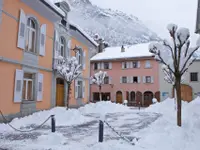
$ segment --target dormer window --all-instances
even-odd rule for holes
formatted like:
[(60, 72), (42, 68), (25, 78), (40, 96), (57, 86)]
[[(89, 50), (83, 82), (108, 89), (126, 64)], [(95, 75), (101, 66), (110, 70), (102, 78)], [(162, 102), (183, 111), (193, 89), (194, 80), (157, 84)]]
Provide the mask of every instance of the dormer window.
[(121, 52), (125, 52), (125, 49), (123, 45), (122, 44), (121, 51)]

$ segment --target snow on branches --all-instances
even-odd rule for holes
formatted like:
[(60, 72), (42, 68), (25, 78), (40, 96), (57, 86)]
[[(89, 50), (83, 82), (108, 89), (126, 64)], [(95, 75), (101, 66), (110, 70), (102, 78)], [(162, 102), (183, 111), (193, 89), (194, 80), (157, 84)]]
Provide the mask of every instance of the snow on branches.
[(97, 84), (99, 86), (100, 86), (104, 83), (104, 79), (107, 74), (107, 72), (101, 71), (98, 72), (94, 74), (95, 75), (91, 77), (91, 79), (92, 83)]
[(149, 51), (154, 54), (156, 60), (163, 64), (163, 65), (162, 69), (165, 75), (165, 81), (166, 79), (168, 83), (174, 84), (175, 80), (175, 76), (179, 76), (181, 78), (188, 69), (190, 65), (194, 62), (196, 58), (194, 53), (197, 51), (200, 45), (200, 39), (199, 41), (195, 47), (190, 48), (190, 39), (189, 41), (190, 34), (189, 30), (186, 28), (179, 28), (178, 30), (178, 26), (174, 24), (168, 24), (167, 28), (170, 34), (172, 40), (170, 42), (166, 40), (165, 40), (158, 42), (154, 42), (149, 45)]
[(79, 65), (77, 60), (76, 57), (67, 58), (63, 58), (61, 55), (59, 58), (59, 62), (56, 67), (57, 71), (64, 79), (68, 84), (71, 84), (73, 80), (75, 80), (82, 72), (80, 70), (81, 65), (80, 64)]

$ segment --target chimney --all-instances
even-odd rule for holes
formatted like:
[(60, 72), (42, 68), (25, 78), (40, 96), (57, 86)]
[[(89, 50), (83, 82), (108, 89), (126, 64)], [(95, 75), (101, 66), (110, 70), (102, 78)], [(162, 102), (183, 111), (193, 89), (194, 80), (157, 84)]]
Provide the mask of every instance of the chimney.
[(122, 44), (121, 51), (121, 52), (125, 52), (125, 49), (123, 45)]

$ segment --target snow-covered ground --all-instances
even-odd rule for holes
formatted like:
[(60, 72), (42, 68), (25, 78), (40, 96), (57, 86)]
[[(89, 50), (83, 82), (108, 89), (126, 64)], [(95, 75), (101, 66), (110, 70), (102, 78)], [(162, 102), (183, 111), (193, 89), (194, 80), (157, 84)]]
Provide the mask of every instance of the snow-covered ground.
[[(32, 127), (33, 124), (38, 125), (50, 115), (55, 113), (57, 126), (55, 134), (50, 132), (49, 121), (45, 126), (38, 130), (30, 133), (21, 133), (11, 130), (7, 124), (0, 124), (0, 148), (11, 150), (75, 150), (125, 150), (129, 149), (136, 150), (199, 150), (200, 144), (199, 140), (200, 134), (200, 98), (196, 98), (193, 102), (189, 103), (183, 102), (183, 124), (182, 128), (176, 127), (176, 112), (174, 108), (174, 99), (168, 99), (161, 103), (154, 104), (148, 108), (140, 110), (136, 109), (130, 109), (127, 107), (122, 105), (109, 102), (100, 102), (95, 104), (91, 103), (79, 109), (72, 109), (67, 111), (65, 108), (55, 108), (51, 110), (39, 112), (27, 117), (13, 120), (11, 124), (16, 127)], [(102, 114), (106, 115), (106, 120), (114, 129), (122, 134), (122, 136), (132, 141), (136, 145), (132, 145), (121, 139), (109, 128), (105, 124), (104, 135), (104, 143), (98, 143), (98, 121)], [(27, 128), (23, 128), (25, 131)]]

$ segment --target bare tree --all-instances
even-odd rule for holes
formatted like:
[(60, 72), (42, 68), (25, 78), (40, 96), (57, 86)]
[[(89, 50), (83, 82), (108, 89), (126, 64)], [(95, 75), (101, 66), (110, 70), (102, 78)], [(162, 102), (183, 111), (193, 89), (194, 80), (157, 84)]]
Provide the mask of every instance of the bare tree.
[(154, 42), (149, 45), (149, 51), (155, 55), (155, 59), (161, 63), (163, 64), (162, 70), (164, 71), (165, 77), (164, 79), (169, 83), (172, 84), (175, 89), (177, 97), (177, 125), (181, 127), (181, 81), (182, 83), (184, 73), (188, 70), (189, 66), (194, 62), (196, 58), (194, 54), (198, 49), (199, 47), (199, 42), (197, 42), (197, 46), (190, 48), (190, 39), (189, 41), (190, 34), (188, 29), (186, 28), (179, 28), (178, 30), (178, 26), (174, 24), (168, 24), (167, 28), (170, 34), (171, 40), (171, 42), (164, 40), (160, 42)]
[(100, 72), (95, 73), (91, 78), (92, 83), (96, 84), (99, 88), (99, 96), (101, 102), (102, 100), (102, 94), (101, 91), (103, 82), (104, 84), (104, 79), (107, 74), (107, 72), (102, 71), (98, 71)]
[(71, 85), (73, 81), (77, 79), (82, 72), (80, 70), (81, 65), (77, 63), (79, 62), (77, 61), (76, 57), (66, 58), (61, 57), (63, 56), (59, 56), (59, 63), (58, 63), (56, 68), (59, 75), (60, 74), (61, 76), (65, 81), (68, 87), (67, 94), (67, 103), (66, 105), (68, 110), (69, 104), (69, 96), (71, 88)]

